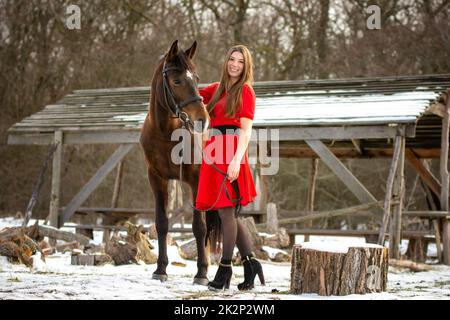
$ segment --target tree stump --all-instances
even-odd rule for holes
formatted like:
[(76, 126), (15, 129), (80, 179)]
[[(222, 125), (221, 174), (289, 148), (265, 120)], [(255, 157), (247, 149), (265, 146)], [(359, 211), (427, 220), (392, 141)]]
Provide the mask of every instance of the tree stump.
[(315, 293), (326, 296), (333, 295), (337, 295), (362, 294), (376, 292), (381, 292), (386, 290), (388, 267), (388, 249), (379, 245), (371, 244), (358, 244), (354, 246), (349, 246), (341, 243), (329, 242), (316, 243), (308, 242), (302, 244), (294, 245), (292, 250), (291, 273), (291, 292), (295, 294), (310, 293)]

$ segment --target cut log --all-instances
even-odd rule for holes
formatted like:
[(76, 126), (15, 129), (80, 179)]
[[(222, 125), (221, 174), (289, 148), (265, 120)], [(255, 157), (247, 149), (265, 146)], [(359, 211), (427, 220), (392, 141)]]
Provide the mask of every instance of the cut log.
[(153, 247), (150, 242), (148, 236), (143, 233), (144, 229), (142, 225), (136, 226), (131, 223), (127, 222), (127, 237), (113, 236), (111, 240), (105, 245), (105, 251), (114, 261), (116, 265), (135, 263), (142, 261), (147, 264), (152, 264), (157, 262), (157, 255), (152, 251)]
[(107, 243), (105, 247), (105, 251), (113, 260), (116, 265), (121, 265), (133, 263), (137, 263), (136, 257), (138, 250), (135, 244), (128, 243), (119, 237), (113, 236), (111, 240)]
[(292, 250), (291, 273), (291, 290), (292, 294), (314, 293), (325, 296), (334, 295), (364, 294), (374, 292), (381, 292), (386, 290), (388, 266), (388, 249), (379, 245), (371, 244), (362, 244), (354, 247), (333, 242), (319, 243), (313, 243), (309, 242), (304, 244), (294, 245)]
[(410, 260), (417, 262), (422, 263), (426, 262), (428, 247), (429, 240), (424, 238), (413, 238), (408, 240), (408, 247), (405, 255), (409, 261)]
[(100, 266), (106, 264), (114, 264), (113, 260), (109, 255), (105, 254), (73, 254), (71, 257), (71, 264), (73, 265), (90, 266)]
[[(31, 237), (35, 239), (36, 234), (39, 237), (47, 237), (52, 239), (61, 240), (68, 242), (78, 241), (80, 244), (84, 246), (89, 244), (90, 240), (89, 238), (83, 235), (77, 234), (67, 231), (63, 231), (58, 229), (54, 227), (43, 225), (35, 226), (26, 228), (28, 233)], [(31, 235), (33, 232), (34, 236)]]
[(144, 232), (144, 228), (142, 225), (136, 226), (129, 222), (126, 222), (127, 229), (127, 233), (126, 242), (136, 245), (137, 251), (136, 261), (142, 260), (147, 264), (151, 264), (156, 263), (157, 259), (157, 255), (151, 250), (154, 249), (150, 242), (149, 238)]
[(265, 237), (263, 237), (263, 242), (265, 246), (268, 246), (274, 248), (288, 248), (290, 244), (290, 237), (285, 228), (279, 228), (277, 233), (272, 235), (269, 235)]
[(405, 268), (409, 269), (414, 272), (419, 272), (432, 270), (432, 266), (425, 264), (421, 263), (417, 263), (413, 261), (408, 260), (404, 260), (390, 259), (389, 262), (389, 266), (397, 268)]
[(80, 254), (76, 255), (72, 255), (71, 258), (71, 264), (74, 265), (89, 266), (93, 266), (94, 264), (94, 255), (84, 254)]
[(178, 251), (180, 255), (183, 259), (190, 260), (196, 260), (197, 258), (197, 245), (196, 240), (195, 238), (186, 242), (179, 246), (178, 247)]
[(255, 251), (260, 250), (264, 242), (262, 237), (260, 236), (256, 227), (255, 222), (253, 217), (250, 217), (246, 218), (240, 218), (243, 224), (247, 229), (250, 235), (252, 246)]
[(95, 266), (99, 266), (107, 264), (113, 264), (114, 266), (114, 262), (113, 260), (109, 255), (105, 254), (98, 254), (94, 255), (94, 264)]
[(256, 257), (260, 259), (267, 260), (268, 256), (266, 252), (262, 249), (262, 247), (264, 243), (263, 237), (260, 236), (256, 227), (255, 222), (253, 217), (250, 217), (246, 218), (240, 218), (244, 226), (248, 231), (248, 235), (251, 240), (251, 246)]
[(9, 258), (14, 262), (22, 263), (29, 267), (33, 266), (31, 256), (37, 252), (41, 252), (41, 256), (44, 260), (44, 255), (39, 247), (25, 232), (25, 228), (19, 227), (14, 227), (10, 228), (5, 228), (1, 230), (0, 235), (0, 256), (5, 256)]

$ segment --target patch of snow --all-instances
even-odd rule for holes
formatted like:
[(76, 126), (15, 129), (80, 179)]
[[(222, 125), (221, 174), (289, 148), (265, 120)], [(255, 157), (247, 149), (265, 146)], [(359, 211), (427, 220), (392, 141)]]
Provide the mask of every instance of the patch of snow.
[(280, 249), (274, 248), (267, 246), (262, 246), (261, 249), (267, 253), (270, 259), (274, 259), (278, 253), (281, 253), (286, 254), (286, 252)]
[[(176, 246), (168, 246), (169, 263), (167, 267), (168, 281), (162, 282), (152, 279), (152, 274), (156, 269), (156, 264), (148, 265), (133, 264), (120, 266), (107, 265), (101, 266), (72, 266), (70, 253), (57, 253), (46, 257), (46, 263), (33, 259), (34, 265), (32, 269), (20, 264), (11, 264), (6, 257), (0, 257), (0, 299), (41, 299), (66, 300), (70, 299), (85, 300), (104, 299), (115, 300), (138, 299), (172, 299), (176, 300), (189, 299), (201, 299), (270, 300), (274, 299), (291, 300), (356, 300), (419, 299), (438, 299), (447, 300), (450, 296), (450, 266), (434, 265), (430, 271), (413, 273), (408, 270), (389, 268), (387, 292), (362, 295), (336, 296), (325, 297), (314, 294), (293, 295), (289, 293), (291, 264), (261, 261), (267, 285), (262, 287), (256, 279), (255, 289), (249, 292), (239, 292), (236, 285), (244, 280), (243, 266), (233, 266), (233, 274), (231, 289), (220, 293), (209, 291), (206, 287), (193, 284), (193, 278), (197, 271), (196, 261), (181, 259)], [(365, 242), (364, 238), (324, 237), (310, 236), (311, 241), (325, 243), (330, 240), (357, 245)], [(208, 270), (208, 278), (213, 279), (218, 265), (211, 265)], [(0, 219), (0, 226), (11, 226), (13, 219)], [(182, 265), (173, 265), (172, 262), (182, 262)], [(22, 221), (15, 221), (16, 225), (20, 225)], [(279, 293), (272, 293), (273, 288)]]
[(384, 247), (376, 244), (366, 243), (362, 243), (354, 244), (341, 242), (331, 241), (325, 242), (304, 242), (301, 246), (302, 248), (314, 250), (327, 252), (342, 253), (347, 253), (350, 247), (356, 247), (377, 248), (382, 248)]

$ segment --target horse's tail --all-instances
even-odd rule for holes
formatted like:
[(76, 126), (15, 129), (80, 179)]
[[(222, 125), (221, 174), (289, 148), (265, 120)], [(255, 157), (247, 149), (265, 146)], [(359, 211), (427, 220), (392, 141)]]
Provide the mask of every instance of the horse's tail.
[(222, 240), (221, 227), (221, 221), (217, 210), (206, 211), (206, 217), (207, 233), (206, 235), (205, 246), (208, 246), (208, 241), (211, 246), (211, 252), (217, 253), (221, 245)]

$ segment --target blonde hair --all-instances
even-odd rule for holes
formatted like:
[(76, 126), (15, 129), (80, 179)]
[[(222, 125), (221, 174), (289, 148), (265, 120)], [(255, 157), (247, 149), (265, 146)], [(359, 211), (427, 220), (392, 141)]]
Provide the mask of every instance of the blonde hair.
[[(222, 73), (220, 83), (213, 97), (207, 107), (207, 110), (213, 118), (212, 111), (215, 105), (225, 91), (228, 92), (225, 107), (225, 113), (227, 117), (234, 117), (238, 108), (242, 102), (242, 92), (244, 84), (252, 86), (254, 81), (253, 74), (253, 61), (250, 52), (246, 46), (242, 45), (236, 45), (229, 49), (222, 67)], [(228, 61), (229, 61), (232, 54), (237, 51), (243, 54), (244, 60), (244, 68), (238, 81), (230, 86), (230, 80), (227, 68)]]

